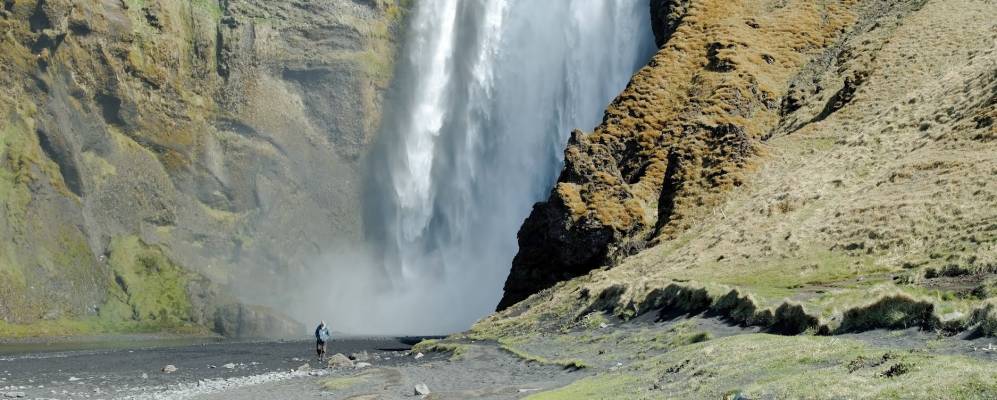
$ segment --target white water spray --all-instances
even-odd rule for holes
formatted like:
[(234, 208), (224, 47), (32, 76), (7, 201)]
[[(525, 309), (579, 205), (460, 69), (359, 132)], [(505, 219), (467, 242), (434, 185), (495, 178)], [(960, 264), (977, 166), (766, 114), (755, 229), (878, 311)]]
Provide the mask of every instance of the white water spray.
[(607, 104), (622, 90), (633, 73), (646, 62), (654, 51), (648, 0), (418, 0), (414, 8), (394, 88), (383, 123), (383, 132), (371, 163), (373, 184), (366, 206), (366, 225), (371, 234), (370, 249), (332, 256), (331, 318), (338, 330), (367, 333), (441, 334), (463, 329), (495, 308), (517, 247), (516, 233), (534, 203), (546, 198), (562, 164), (563, 147), (572, 128), (590, 129), (597, 125)]

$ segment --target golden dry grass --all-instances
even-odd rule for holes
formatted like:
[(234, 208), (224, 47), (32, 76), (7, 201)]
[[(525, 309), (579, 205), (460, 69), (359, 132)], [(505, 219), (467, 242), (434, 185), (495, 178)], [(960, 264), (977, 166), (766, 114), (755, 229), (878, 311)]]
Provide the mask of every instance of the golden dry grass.
[[(997, 272), (997, 148), (991, 116), (997, 109), (997, 60), (994, 25), (983, 16), (997, 13), (993, 2), (962, 0), (949, 2), (932, 1), (908, 14), (871, 13), (873, 19), (837, 46), (840, 51), (825, 68), (820, 57), (807, 65), (807, 56), (837, 37), (833, 32), (847, 26), (861, 7), (872, 7), (876, 2), (788, 4), (777, 11), (764, 7), (725, 7), (723, 15), (695, 7), (695, 18), (687, 22), (609, 110), (606, 124), (568, 149), (568, 158), (585, 169), (619, 158), (627, 140), (645, 140), (649, 157), (624, 157), (618, 169), (626, 172), (626, 162), (651, 160), (642, 179), (622, 188), (610, 186), (605, 179), (566, 183), (572, 211), (580, 210), (579, 196), (594, 219), (621, 214), (597, 209), (623, 210), (626, 199), (639, 199), (644, 210), (656, 207), (662, 178), (648, 176), (668, 169), (660, 154), (686, 150), (697, 163), (714, 156), (722, 161), (697, 164), (718, 169), (681, 169), (691, 178), (674, 187), (674, 214), (658, 244), (609, 268), (558, 285), (478, 325), (477, 332), (501, 335), (548, 327), (554, 331), (601, 300), (598, 295), (612, 288), (613, 313), (627, 318), (640, 311), (649, 295), (677, 283), (688, 290), (706, 290), (715, 303), (731, 293), (744, 300), (728, 310), (742, 321), (772, 327), (782, 316), (815, 318), (825, 331), (921, 326), (932, 329), (969, 329), (980, 323), (969, 316), (989, 314), (980, 310), (986, 280)], [(826, 89), (809, 95), (801, 112), (784, 114), (755, 105), (750, 116), (736, 115), (740, 89), (757, 87), (777, 100), (785, 94), (790, 80), (813, 79)], [(741, 125), (752, 141), (755, 156), (732, 162), (722, 143), (691, 135), (655, 135), (691, 123), (691, 118)], [(720, 44), (718, 54), (743, 77), (704, 69), (706, 37), (738, 38)], [(820, 119), (816, 117), (849, 76), (863, 76), (851, 99)], [(751, 12), (760, 28), (732, 26)], [(751, 60), (765, 52), (777, 60), (767, 67)], [(793, 119), (814, 122), (786, 126)], [(761, 140), (768, 129), (774, 136)]]

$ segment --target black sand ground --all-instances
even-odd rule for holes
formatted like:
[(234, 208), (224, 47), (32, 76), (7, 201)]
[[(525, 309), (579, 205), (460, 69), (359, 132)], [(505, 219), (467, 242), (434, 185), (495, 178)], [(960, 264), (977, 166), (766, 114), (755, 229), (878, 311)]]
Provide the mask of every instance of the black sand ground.
[[(25, 398), (114, 398), (159, 392), (182, 385), (195, 385), (200, 381), (221, 381), (290, 371), (308, 363), (316, 367), (314, 341), (250, 342), (180, 339), (150, 341), (138, 340), (105, 340), (95, 343), (64, 343), (0, 344), (0, 396), (24, 394)], [(403, 357), (412, 341), (386, 338), (337, 340), (329, 344), (329, 354), (365, 352), (379, 355), (378, 365), (390, 366), (409, 361)], [(173, 364), (178, 370), (173, 373), (163, 373), (162, 367)], [(225, 368), (225, 364), (234, 364), (234, 368)]]

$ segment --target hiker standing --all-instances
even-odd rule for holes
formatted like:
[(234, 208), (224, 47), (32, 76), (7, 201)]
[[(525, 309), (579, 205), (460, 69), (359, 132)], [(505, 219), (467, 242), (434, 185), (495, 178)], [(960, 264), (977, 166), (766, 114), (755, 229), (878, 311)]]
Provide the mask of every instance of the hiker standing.
[(326, 321), (321, 321), (315, 331), (316, 343), (316, 349), (319, 361), (323, 361), (326, 350), (327, 342), (330, 338), (330, 334), (325, 322)]

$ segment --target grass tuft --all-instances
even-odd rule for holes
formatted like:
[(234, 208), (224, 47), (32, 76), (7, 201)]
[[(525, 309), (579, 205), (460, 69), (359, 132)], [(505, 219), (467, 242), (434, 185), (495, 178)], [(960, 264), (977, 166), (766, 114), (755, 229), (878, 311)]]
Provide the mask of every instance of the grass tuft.
[(500, 348), (505, 351), (527, 362), (534, 362), (542, 365), (557, 366), (561, 367), (564, 369), (574, 371), (589, 368), (590, 366), (582, 360), (578, 359), (551, 359), (538, 355), (532, 354), (500, 341)]
[(413, 346), (411, 350), (412, 353), (451, 353), (451, 360), (459, 360), (464, 357), (467, 351), (467, 345), (457, 343), (453, 343), (434, 339), (428, 339), (420, 342)]

